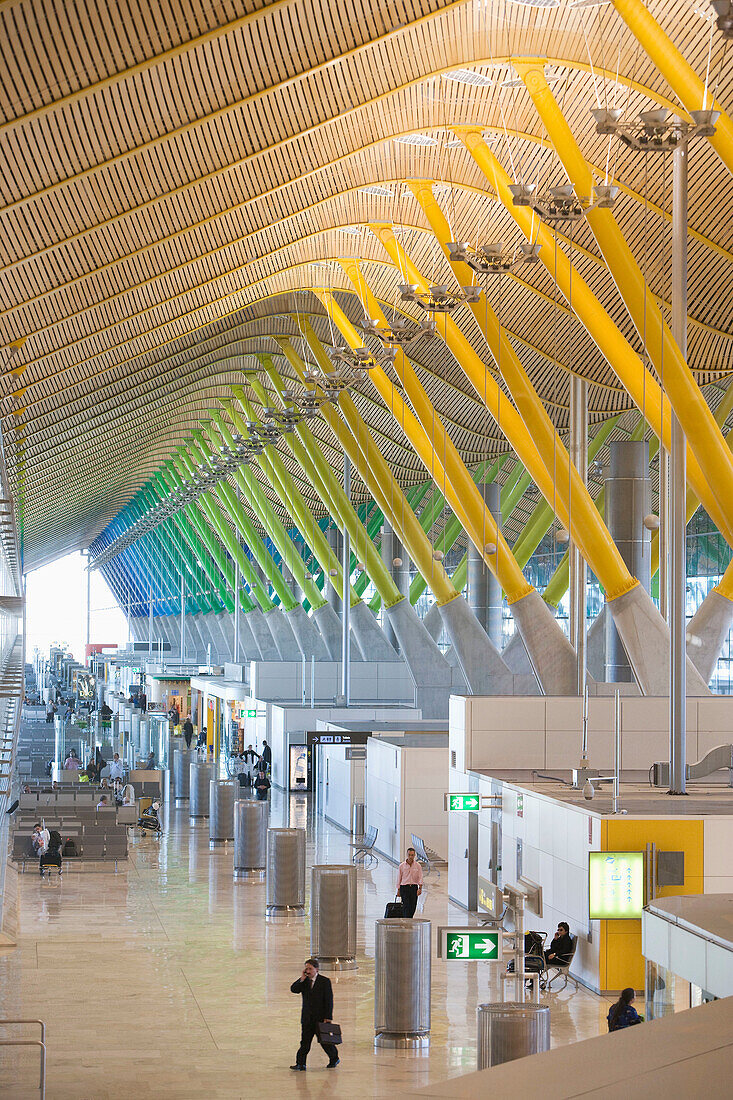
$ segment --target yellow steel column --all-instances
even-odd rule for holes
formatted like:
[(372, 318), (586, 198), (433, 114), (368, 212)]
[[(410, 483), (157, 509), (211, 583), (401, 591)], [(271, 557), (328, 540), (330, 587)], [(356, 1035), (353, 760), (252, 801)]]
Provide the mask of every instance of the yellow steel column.
[[(418, 416), (417, 421), (382, 368), (377, 365), (369, 370), (370, 379), (409, 439), (438, 488), (444, 493), (467, 533), (504, 589), (509, 604), (532, 591), (499, 529), (495, 519), (488, 509), (419, 380), (407, 356), (399, 348), (395, 358), (394, 368)], [(386, 319), (376, 298), (363, 277), (357, 262), (343, 259), (342, 266), (354, 285), (361, 300), (367, 303), (370, 316), (386, 324)], [(352, 349), (361, 346), (360, 337), (328, 292), (315, 290)], [(492, 554), (486, 549), (493, 544), (497, 549)]]
[(707, 138), (732, 173), (733, 171), (733, 122), (720, 105), (706, 89), (705, 85), (662, 29), (641, 0), (610, 0), (614, 7), (688, 112), (700, 109), (714, 109), (721, 112), (717, 123), (715, 135)]
[[(321, 413), (343, 449), (349, 457), (386, 517), (403, 541), (412, 560), (432, 590), (439, 604), (444, 604), (455, 598), (458, 594), (449, 579), (442, 564), (433, 558), (431, 546), (415, 515), (378, 449), (348, 394), (342, 393), (339, 400), (339, 408), (350, 429), (344, 427), (335, 409), (328, 404), (322, 406)], [(283, 351), (303, 382), (304, 365), (288, 341), (289, 355), (282, 340)], [(314, 348), (307, 333), (308, 341), (318, 358), (325, 357), (325, 366), (330, 370), (332, 366), (319, 342)], [(271, 379), (276, 386), (283, 383), (273, 367)]]
[[(638, 583), (630, 574), (617, 547), (611, 538), (576, 470), (573, 485), (572, 510), (569, 506), (567, 489), (571, 464), (565, 449), (558, 447), (553, 427), (543, 408), (541, 416), (536, 407), (541, 402), (532, 400), (533, 389), (516, 357), (504, 363), (502, 350), (498, 345), (500, 327), (497, 320), (496, 326), (488, 329), (496, 334), (495, 357), (503, 372), (509, 375), (508, 381), (523, 420), (522, 431), (532, 437), (538, 460), (526, 465), (550, 505), (568, 528), (586, 560), (599, 578), (609, 600), (627, 592)], [(445, 339), (479, 395), (493, 414), (491, 395), (498, 391), (498, 386), (482, 361), (462, 334), (459, 341), (455, 335), (460, 331), (452, 318), (446, 317)], [(398, 243), (390, 226), (378, 225), (372, 227), (395, 264), (406, 273), (409, 282), (427, 292), (429, 285)], [(510, 442), (515, 444), (504, 421), (494, 416)], [(544, 474), (542, 482), (538, 481), (536, 474), (539, 469)]]
[(586, 208), (586, 219), (639, 335), (644, 341), (648, 353), (695, 455), (722, 510), (733, 517), (733, 457), (726, 444), (721, 431), (659, 309), (647, 286), (641, 270), (611, 210), (592, 206), (594, 178), (545, 78), (543, 60), (513, 60), (513, 65), (524, 83), (580, 201)]
[[(581, 275), (556, 244), (554, 236), (528, 207), (514, 206), (512, 194), (509, 190), (510, 178), (483, 140), (481, 127), (453, 126), (454, 130), (494, 188), (498, 197), (529, 240), (536, 239), (542, 246), (540, 258), (588, 332), (666, 449), (670, 448), (671, 408), (657, 381), (646, 369), (641, 359), (606, 312)], [(687, 463), (688, 479), (726, 540), (733, 545), (733, 527), (719, 505), (695, 456), (688, 444)]]
[[(606, 576), (611, 585), (602, 580), (609, 599), (631, 587), (629, 572), (585, 485), (559, 437), (517, 354), (502, 329), (499, 319), (484, 294), (484, 300), (469, 305), (486, 339), (497, 366), (504, 378), (522, 418), (530, 430), (548, 474), (554, 478), (557, 493), (566, 505), (571, 520), (572, 536), (583, 550), (583, 554), (598, 577)], [(473, 281), (473, 273), (467, 264), (450, 260), (448, 244), (451, 236), (449, 226), (432, 192), (432, 184), (428, 181), (408, 181), (408, 185), (424, 212), (433, 231), (451, 265), (460, 285), (470, 285)]]

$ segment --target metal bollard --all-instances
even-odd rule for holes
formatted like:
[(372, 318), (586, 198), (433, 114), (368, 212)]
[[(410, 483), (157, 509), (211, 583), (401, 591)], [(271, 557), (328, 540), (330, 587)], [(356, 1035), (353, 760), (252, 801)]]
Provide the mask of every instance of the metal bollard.
[(305, 869), (306, 833), (304, 829), (292, 828), (270, 828), (267, 835), (267, 905), (266, 912), (268, 917), (277, 917), (278, 915), (303, 914), (305, 903)]
[(191, 818), (209, 817), (209, 786), (213, 772), (213, 765), (206, 763), (191, 762), (189, 766), (190, 782), (190, 792), (189, 813)]
[(135, 753), (139, 755), (140, 751), (140, 714), (136, 712), (126, 703), (124, 713), (125, 727), (129, 730), (131, 740)]
[(234, 809), (234, 879), (255, 879), (260, 880), (264, 877), (267, 858), (267, 839), (269, 816), (269, 804), (265, 801), (237, 799)]
[(365, 804), (362, 802), (355, 802), (352, 806), (352, 826), (351, 830), (353, 838), (363, 838), (365, 831)]
[(190, 798), (190, 769), (191, 755), (186, 749), (175, 749), (173, 755), (173, 794), (176, 801)]
[(211, 780), (209, 786), (209, 793), (210, 821), (209, 828), (210, 848), (234, 838), (234, 808), (238, 783), (228, 780)]
[(317, 865), (312, 867), (311, 888), (311, 955), (319, 959), (321, 970), (339, 971), (356, 969), (357, 877), (355, 865)]
[(389, 918), (375, 921), (375, 1043), (376, 1047), (413, 1048), (425, 1046), (429, 1043), (431, 995), (431, 922), (423, 918)]
[(478, 1025), (477, 1068), (481, 1070), (533, 1054), (548, 1051), (550, 1047), (550, 1006), (525, 1003), (504, 1002), (478, 1005)]
[(146, 717), (139, 715), (137, 717), (139, 725), (139, 737), (140, 755), (143, 759), (147, 758), (151, 748), (149, 720)]

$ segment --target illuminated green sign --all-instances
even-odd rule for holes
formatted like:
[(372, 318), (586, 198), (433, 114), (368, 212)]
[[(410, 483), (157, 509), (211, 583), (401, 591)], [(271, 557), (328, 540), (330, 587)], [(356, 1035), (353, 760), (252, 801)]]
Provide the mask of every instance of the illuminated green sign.
[(447, 959), (472, 960), (497, 960), (499, 956), (499, 932), (492, 932), (479, 931), (475, 932), (446, 932), (446, 955)]
[(257, 713), (256, 709), (248, 709), (247, 712), (247, 718), (255, 718), (257, 717)]
[(478, 810), (480, 803), (479, 794), (456, 794), (448, 796), (448, 807), (449, 811)]
[(589, 919), (641, 919), (644, 902), (644, 852), (589, 852)]

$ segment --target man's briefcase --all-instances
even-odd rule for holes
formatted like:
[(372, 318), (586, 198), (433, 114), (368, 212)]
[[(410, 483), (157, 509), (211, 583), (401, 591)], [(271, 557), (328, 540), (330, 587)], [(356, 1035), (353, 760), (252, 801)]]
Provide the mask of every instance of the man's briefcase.
[(321, 1043), (338, 1045), (342, 1043), (342, 1035), (340, 1025), (332, 1022), (318, 1022), (318, 1038)]

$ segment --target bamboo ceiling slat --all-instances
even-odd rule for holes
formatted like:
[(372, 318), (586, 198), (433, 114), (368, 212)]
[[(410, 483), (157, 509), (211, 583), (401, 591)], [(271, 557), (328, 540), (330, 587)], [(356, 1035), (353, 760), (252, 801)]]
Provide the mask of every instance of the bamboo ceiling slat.
[[(481, 121), (504, 168), (545, 188), (566, 178), (523, 87), (506, 87), (512, 56), (548, 56), (553, 90), (587, 159), (624, 186), (615, 215), (656, 296), (669, 302), (671, 168), (664, 158), (640, 157), (596, 134), (589, 109), (599, 102), (623, 105), (627, 118), (652, 105), (675, 102), (668, 87), (611, 9), (529, 8), (503, 1), (402, 0), (296, 0), (283, 4), (227, 0), (213, 8), (194, 0), (120, 0), (114, 11), (94, 0), (21, 0), (0, 6), (0, 188), (0, 346), (27, 335), (0, 387), (11, 482), (18, 491), (16, 423), (25, 439), (25, 558), (29, 567), (93, 540), (199, 420), (268, 351), (289, 383), (293, 374), (272, 336), (284, 332), (310, 361), (291, 312), (303, 309), (327, 346), (334, 338), (322, 308), (308, 288), (325, 282), (358, 328), (363, 310), (335, 259), (356, 254), (378, 299), (416, 318), (415, 307), (396, 301), (400, 276), (365, 226), (371, 220), (393, 221), (411, 258), (430, 281), (454, 281), (417, 205), (400, 180), (431, 177), (457, 239), (520, 241), (518, 230), (462, 147), (449, 147), (450, 123)], [(567, 437), (570, 370), (588, 379), (591, 423), (623, 411), (620, 438), (636, 420), (628, 395), (556, 289), (551, 275), (541, 266), (487, 282), (487, 297), (559, 431)], [(688, 362), (714, 408), (733, 368), (730, 302), (733, 237), (733, 181), (709, 144), (696, 141), (691, 152)], [(423, 339), (414, 349), (415, 369), (467, 464), (508, 451), (505, 440), (443, 341)], [(582, 222), (561, 245), (637, 354), (644, 349), (586, 225)], [(403, 486), (424, 480), (424, 470), (391, 412), (368, 383), (354, 398), (371, 432)], [(700, 75), (706, 71), (710, 25), (679, 0), (652, 0), (648, 6)], [(506, 390), (472, 313), (461, 307), (453, 317), (487, 367), (487, 382)], [(731, 106), (733, 76), (715, 34), (709, 66), (722, 104)], [(318, 517), (324, 509), (285, 446), (282, 458)], [(456, 83), (441, 74), (457, 67), (475, 68), (492, 82), (486, 86)], [(312, 425), (330, 463), (339, 468), (340, 452), (324, 421)], [(532, 487), (510, 521), (508, 534), (515, 538), (538, 496)], [(415, 131), (437, 143), (419, 147), (392, 140)], [(253, 465), (267, 497), (287, 520), (272, 487)], [(368, 498), (362, 481), (355, 477), (354, 499)], [(385, 182), (385, 197), (361, 190)]]

